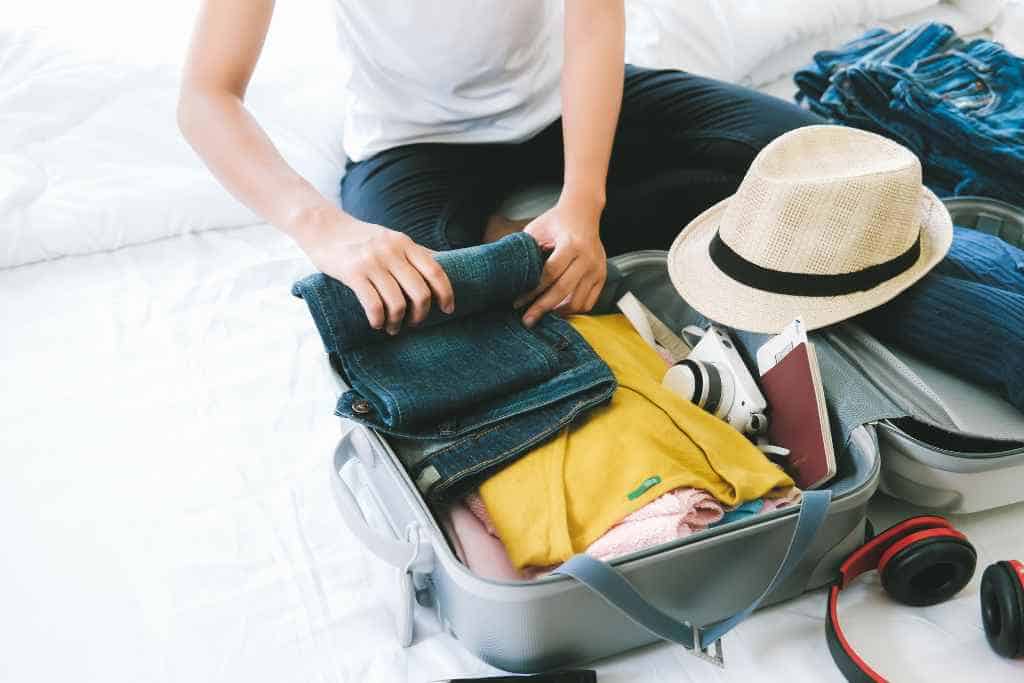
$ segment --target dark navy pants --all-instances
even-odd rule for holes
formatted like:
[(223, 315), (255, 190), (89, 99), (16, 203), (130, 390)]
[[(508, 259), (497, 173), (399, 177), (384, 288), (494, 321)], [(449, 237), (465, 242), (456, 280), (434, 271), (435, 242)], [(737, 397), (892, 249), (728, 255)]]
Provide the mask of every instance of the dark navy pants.
[[(823, 122), (818, 116), (782, 100), (742, 87), (673, 70), (648, 70), (626, 65), (622, 108), (612, 151), (601, 237), (609, 256), (638, 249), (667, 249), (682, 227), (709, 206), (733, 193), (759, 150), (777, 136), (797, 127)], [(560, 118), (529, 141), (517, 144), (415, 144), (390, 149), (360, 162), (350, 163), (341, 185), (343, 208), (357, 218), (407, 233), (418, 243), (438, 251), (480, 243), (487, 220), (507, 194), (524, 186), (561, 183), (564, 166), (562, 124)]]

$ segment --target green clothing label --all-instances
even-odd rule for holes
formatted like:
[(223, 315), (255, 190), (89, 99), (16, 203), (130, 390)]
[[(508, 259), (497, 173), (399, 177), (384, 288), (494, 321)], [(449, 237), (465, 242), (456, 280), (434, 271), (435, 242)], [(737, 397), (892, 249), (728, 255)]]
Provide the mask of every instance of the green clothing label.
[(652, 487), (662, 482), (660, 475), (654, 475), (646, 479), (635, 489), (627, 495), (628, 500), (634, 500), (639, 497)]

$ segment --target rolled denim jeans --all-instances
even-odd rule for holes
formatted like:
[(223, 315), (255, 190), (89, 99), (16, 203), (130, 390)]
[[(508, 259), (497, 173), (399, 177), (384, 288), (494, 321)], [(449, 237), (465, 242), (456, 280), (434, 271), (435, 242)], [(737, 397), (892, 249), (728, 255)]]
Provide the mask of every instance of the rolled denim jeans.
[(537, 285), (543, 265), (542, 253), (531, 236), (519, 232), (492, 244), (439, 253), (437, 258), (452, 284), (456, 302), (454, 315), (433, 312), (427, 323), (392, 336), (370, 328), (358, 299), (346, 286), (319, 273), (297, 282), (292, 292), (305, 300), (328, 351), (351, 388), (338, 399), (335, 413), (394, 437), (392, 442), (422, 492), (434, 501), (464, 494), (500, 467), (554, 436), (583, 412), (609, 399), (616, 385), (610, 369), (566, 321), (553, 314), (544, 315), (533, 328), (526, 328), (511, 302)]
[[(425, 320), (416, 328), (403, 330), (403, 335), (414, 334), (436, 325), (502, 307), (509, 309), (516, 296), (535, 287), (539, 281), (544, 262), (542, 253), (534, 239), (526, 233), (514, 233), (494, 243), (438, 253), (436, 259), (449, 278), (455, 298), (455, 309), (452, 315), (445, 314), (437, 305), (432, 306)], [(389, 342), (394, 338), (382, 330), (372, 328), (354, 292), (344, 284), (322, 273), (316, 273), (296, 282), (291, 292), (306, 301), (328, 352), (340, 355), (358, 347)]]

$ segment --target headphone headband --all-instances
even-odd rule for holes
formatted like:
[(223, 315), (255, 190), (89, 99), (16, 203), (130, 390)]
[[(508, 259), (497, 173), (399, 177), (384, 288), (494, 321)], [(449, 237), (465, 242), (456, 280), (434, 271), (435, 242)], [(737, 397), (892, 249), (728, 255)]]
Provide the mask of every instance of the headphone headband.
[[(976, 558), (973, 548), (962, 533), (954, 528), (947, 519), (937, 516), (919, 516), (900, 522), (867, 542), (847, 558), (840, 567), (838, 581), (830, 588), (826, 620), (826, 636), (833, 659), (846, 678), (857, 683), (885, 683), (886, 679), (868, 665), (856, 652), (846, 638), (839, 623), (837, 606), (839, 593), (861, 574), (878, 569), (883, 575), (883, 585), (897, 598), (912, 604), (930, 604), (958, 592), (971, 578)], [(921, 571), (947, 564), (950, 571), (932, 580), (939, 584), (931, 587), (911, 580)], [(896, 585), (889, 587), (887, 578)], [(910, 585), (915, 587), (914, 591), (907, 590)]]

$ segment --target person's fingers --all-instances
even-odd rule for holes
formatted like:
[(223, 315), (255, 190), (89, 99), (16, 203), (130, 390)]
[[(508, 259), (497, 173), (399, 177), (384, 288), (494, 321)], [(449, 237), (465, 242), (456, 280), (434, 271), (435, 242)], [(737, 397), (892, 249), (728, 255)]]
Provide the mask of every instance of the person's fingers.
[(564, 271), (561, 277), (556, 281), (542, 294), (537, 298), (523, 316), (523, 322), (526, 326), (530, 327), (546, 313), (552, 310), (561, 303), (574, 292), (582, 275), (582, 269), (576, 266), (575, 261), (574, 264)]
[(587, 296), (583, 307), (580, 312), (584, 313), (589, 312), (593, 309), (597, 302), (603, 289), (604, 281), (599, 279), (591, 288), (590, 292)]
[(591, 292), (594, 282), (592, 278), (586, 277), (582, 277), (571, 294), (563, 301), (555, 307), (554, 311), (560, 315), (567, 315), (581, 313), (586, 310), (586, 302)]
[(384, 305), (376, 289), (368, 279), (361, 278), (349, 285), (355, 294), (363, 309), (367, 316), (368, 321), (371, 327), (375, 329), (380, 329), (384, 324), (386, 318)]
[(573, 262), (576, 255), (575, 250), (565, 247), (561, 247), (554, 250), (546, 262), (538, 285), (528, 293), (521, 296), (514, 302), (514, 307), (518, 308), (535, 299), (551, 287), (554, 282), (560, 279)]
[(551, 311), (564, 302), (569, 294), (569, 286), (563, 284), (559, 281), (553, 285), (539, 297), (532, 304), (527, 310), (523, 317), (524, 324), (528, 327), (532, 327), (542, 316)]
[(537, 289), (542, 292), (547, 289), (566, 272), (577, 256), (577, 250), (567, 245), (561, 248), (556, 248), (546, 262), (543, 270), (541, 279)]
[(381, 270), (371, 275), (370, 280), (380, 296), (384, 304), (386, 315), (385, 330), (393, 336), (399, 332), (405, 314), (407, 302), (400, 286), (389, 272)]
[(453, 290), (449, 278), (443, 269), (433, 257), (431, 251), (424, 249), (410, 249), (406, 254), (409, 261), (423, 277), (441, 310), (448, 314), (453, 313), (455, 304)]
[(409, 324), (416, 325), (422, 322), (426, 317), (429, 311), (431, 303), (431, 291), (420, 272), (404, 258), (390, 266), (392, 275), (402, 289), (409, 306), (409, 314), (406, 319)]

